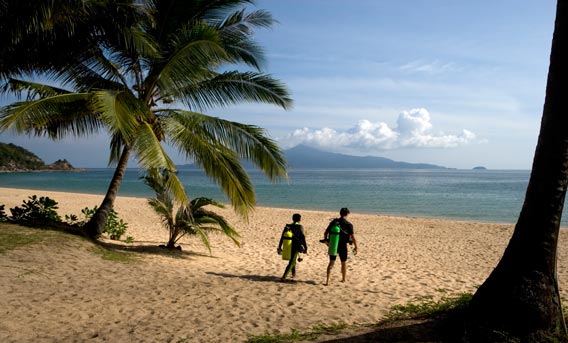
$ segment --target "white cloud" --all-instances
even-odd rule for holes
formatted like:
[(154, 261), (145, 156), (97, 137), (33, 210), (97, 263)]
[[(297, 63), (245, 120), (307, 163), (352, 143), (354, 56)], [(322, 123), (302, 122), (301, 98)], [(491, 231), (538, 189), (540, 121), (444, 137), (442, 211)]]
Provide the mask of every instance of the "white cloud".
[(460, 71), (460, 68), (456, 66), (456, 64), (451, 62), (445, 63), (439, 61), (425, 62), (421, 60), (416, 60), (403, 65), (398, 68), (402, 71), (413, 73), (424, 73), (432, 75), (435, 74), (451, 73)]
[(385, 150), (390, 150), (404, 148), (451, 148), (466, 144), (475, 140), (476, 136), (473, 132), (464, 129), (458, 134), (432, 133), (432, 124), (429, 112), (423, 107), (400, 113), (397, 122), (397, 126), (392, 128), (384, 122), (378, 122), (374, 123), (363, 118), (353, 127), (343, 132), (327, 127), (319, 129), (301, 128), (287, 135), (282, 141), (282, 146), (286, 148), (302, 144), (323, 148), (330, 150), (345, 148), (362, 151)]

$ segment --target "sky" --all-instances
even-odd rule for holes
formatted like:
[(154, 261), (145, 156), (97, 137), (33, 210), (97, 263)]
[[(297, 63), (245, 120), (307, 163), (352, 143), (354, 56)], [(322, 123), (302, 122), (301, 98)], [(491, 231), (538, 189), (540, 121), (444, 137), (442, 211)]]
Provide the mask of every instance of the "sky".
[[(273, 106), (253, 104), (210, 110), (208, 114), (235, 121), (260, 126), (284, 149), (303, 144), (327, 151), (363, 156), (381, 156), (398, 161), (433, 164), (467, 170), (479, 165), (491, 169), (530, 169), (540, 127), (555, 14), (555, 0), (414, 0), (410, 1), (384, 0), (257, 0), (255, 8), (269, 11), (279, 23), (270, 29), (257, 31), (255, 37), (266, 50), (266, 62), (263, 71), (283, 81), (288, 87), (294, 100), (293, 109), (285, 110)], [(40, 138), (0, 133), (0, 142), (17, 144), (33, 152), (48, 163), (65, 158), (76, 167), (106, 167), (109, 155), (108, 137), (70, 138), (55, 142)], [(175, 162), (181, 164), (191, 162), (169, 149)], [(9, 99), (1, 98), (0, 105), (8, 104)]]

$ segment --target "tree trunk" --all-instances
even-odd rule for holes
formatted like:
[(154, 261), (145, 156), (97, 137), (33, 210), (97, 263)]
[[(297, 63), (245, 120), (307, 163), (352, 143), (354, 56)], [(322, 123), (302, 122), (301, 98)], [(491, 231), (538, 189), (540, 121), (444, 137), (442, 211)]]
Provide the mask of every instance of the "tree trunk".
[(128, 146), (125, 146), (123, 150), (117, 166), (112, 178), (106, 194), (101, 204), (93, 216), (85, 226), (85, 231), (88, 236), (92, 238), (96, 238), (100, 237), (107, 222), (109, 215), (113, 208), (114, 203), (127, 166), (131, 150)]
[(497, 331), (517, 337), (533, 339), (541, 341), (554, 337), (564, 341), (568, 338), (563, 315), (557, 280), (557, 245), (561, 218), (567, 186), (568, 172), (568, 107), (566, 103), (566, 86), (568, 82), (568, 54), (567, 19), (568, 1), (559, 0), (557, 4), (557, 14), (551, 52), (546, 94), (540, 132), (533, 163), (531, 175), (522, 209), (512, 237), (499, 264), (475, 294), (470, 305), (469, 322), (469, 330), (474, 342), (483, 341), (491, 341)]

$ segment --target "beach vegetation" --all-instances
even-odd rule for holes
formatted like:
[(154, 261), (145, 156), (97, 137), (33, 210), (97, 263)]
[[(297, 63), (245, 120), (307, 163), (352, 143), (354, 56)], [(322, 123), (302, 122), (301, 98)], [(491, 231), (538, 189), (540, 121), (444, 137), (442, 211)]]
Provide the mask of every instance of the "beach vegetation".
[(219, 232), (230, 238), (238, 247), (240, 244), (238, 240), (240, 236), (236, 230), (223, 217), (208, 209), (211, 207), (224, 208), (223, 204), (208, 198), (202, 197), (194, 198), (187, 204), (177, 202), (167, 186), (170, 181), (172, 173), (167, 170), (150, 169), (143, 178), (145, 184), (146, 184), (155, 191), (156, 197), (148, 200), (148, 203), (161, 218), (163, 225), (169, 230), (169, 236), (166, 247), (170, 249), (176, 248), (176, 243), (183, 237), (187, 235), (192, 236), (198, 236), (211, 254), (211, 246), (209, 238), (209, 233), (214, 232)]
[[(120, 218), (117, 212), (113, 208), (110, 212), (105, 225), (103, 228), (103, 233), (108, 233), (110, 240), (120, 240), (121, 238), (126, 232), (128, 225), (124, 220)], [(97, 211), (97, 206), (91, 208), (86, 207), (81, 210), (83, 217), (84, 218), (80, 220), (78, 216), (73, 214), (69, 215), (65, 215), (66, 221), (72, 224), (78, 225), (79, 227), (83, 227)]]
[(137, 262), (138, 258), (134, 254), (120, 250), (110, 249), (103, 246), (97, 246), (92, 247), (91, 251), (96, 254), (100, 256), (102, 259), (115, 262), (128, 263)]
[(565, 321), (559, 289), (557, 271), (558, 240), (562, 215), (568, 184), (568, 118), (565, 112), (565, 89), (568, 82), (568, 3), (564, 1), (557, 1), (555, 22), (550, 55), (550, 61), (540, 130), (524, 201), (512, 236), (499, 263), (475, 293), (469, 307), (468, 335), (472, 341), (490, 342), (492, 332), (503, 332), (522, 341), (531, 341), (545, 342), (553, 340), (568, 342), (568, 332)]
[(312, 327), (308, 330), (304, 332), (294, 329), (292, 329), (290, 333), (285, 334), (277, 333), (272, 334), (268, 333), (263, 335), (251, 335), (246, 341), (246, 343), (279, 343), (299, 341), (308, 341), (316, 339), (323, 335), (332, 335), (346, 328), (350, 327), (350, 325), (342, 323), (337, 323), (333, 324), (319, 324)]
[(42, 222), (46, 223), (53, 222), (61, 222), (61, 217), (57, 214), (58, 205), (57, 201), (45, 196), (39, 197), (37, 195), (29, 196), (29, 200), (24, 200), (22, 205), (10, 209), (12, 215), (11, 215), (10, 219), (15, 222), (19, 223), (32, 222)]
[(14, 224), (6, 223), (0, 223), (0, 254), (3, 254), (10, 250), (13, 250), (23, 246), (33, 244), (42, 241), (42, 235), (38, 232), (21, 230), (23, 229), (19, 226)]
[[(242, 165), (242, 160), (250, 161), (272, 181), (287, 177), (284, 154), (274, 141), (259, 127), (227, 120), (202, 113), (244, 102), (271, 104), (287, 110), (292, 102), (285, 84), (263, 72), (264, 53), (254, 38), (254, 30), (271, 27), (275, 21), (268, 12), (261, 10), (246, 12), (251, 0), (201, 1), (158, 0), (152, 1), (49, 1), (27, 2), (8, 0), (0, 2), (1, 60), (0, 80), (5, 81), (1, 90), (25, 99), (0, 108), (0, 131), (12, 130), (18, 133), (59, 139), (69, 136), (81, 137), (103, 132), (109, 136), (110, 150), (109, 164), (116, 168), (103, 201), (84, 228), (90, 236), (97, 237), (101, 234), (114, 203), (129, 160), (134, 158), (142, 169), (160, 168), (175, 171), (176, 167), (166, 151), (165, 145), (172, 147), (204, 170), (220, 187), (237, 213), (245, 217), (256, 202), (253, 184)], [(177, 176), (172, 174), (168, 187), (177, 200), (187, 206), (189, 201)], [(249, 69), (245, 71), (231, 70), (243, 66)]]
[(414, 318), (427, 316), (429, 317), (455, 310), (466, 310), (473, 295), (472, 293), (457, 293), (459, 294), (445, 295), (438, 299), (433, 296), (424, 296), (415, 298), (414, 300), (403, 305), (395, 305), (390, 308), (386, 316), (387, 320), (396, 320)]
[(0, 222), (4, 222), (8, 220), (8, 217), (5, 211), (5, 206), (4, 204), (0, 204)]

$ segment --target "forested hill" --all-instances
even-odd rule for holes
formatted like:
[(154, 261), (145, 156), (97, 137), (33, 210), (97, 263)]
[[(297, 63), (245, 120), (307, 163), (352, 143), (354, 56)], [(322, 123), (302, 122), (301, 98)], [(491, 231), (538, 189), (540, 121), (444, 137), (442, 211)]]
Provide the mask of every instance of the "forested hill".
[[(372, 156), (356, 156), (322, 151), (303, 145), (299, 145), (295, 147), (284, 151), (285, 157), (291, 169), (368, 169), (380, 168), (389, 169), (447, 169), (447, 167), (424, 163), (412, 163), (395, 161), (387, 158)], [(255, 169), (254, 165), (247, 161), (243, 161), (244, 167), (248, 169)], [(178, 165), (179, 169), (196, 168), (193, 164)]]
[(57, 161), (51, 164), (46, 165), (44, 161), (36, 155), (22, 147), (9, 143), (0, 143), (0, 172), (15, 172), (38, 171), (78, 171), (81, 169), (76, 169), (65, 159)]
[(371, 156), (355, 156), (343, 154), (327, 152), (319, 150), (303, 145), (299, 145), (284, 152), (290, 167), (294, 169), (312, 168), (333, 169), (358, 168), (377, 168), (400, 169), (446, 169), (446, 167), (424, 163), (409, 163), (396, 161), (381, 157)]

